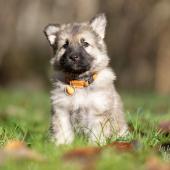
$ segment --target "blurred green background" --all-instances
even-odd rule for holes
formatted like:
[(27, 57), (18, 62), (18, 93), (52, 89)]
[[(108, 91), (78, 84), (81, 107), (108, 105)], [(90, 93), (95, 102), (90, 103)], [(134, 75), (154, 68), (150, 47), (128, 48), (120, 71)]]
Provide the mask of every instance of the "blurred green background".
[[(19, 169), (32, 170), (46, 169), (50, 170), (62, 169), (66, 164), (61, 158), (65, 152), (71, 149), (84, 146), (88, 146), (84, 139), (76, 139), (74, 143), (66, 147), (56, 147), (49, 142), (50, 102), (49, 94), (51, 73), (49, 61), (52, 56), (52, 51), (43, 33), (44, 27), (50, 23), (63, 23), (87, 21), (98, 13), (105, 13), (108, 19), (108, 23), (106, 31), (106, 41), (108, 48), (108, 52), (111, 59), (111, 65), (115, 71), (117, 76), (116, 86), (120, 88), (121, 94), (125, 108), (126, 118), (130, 128), (131, 134), (126, 140), (132, 140), (139, 141), (139, 150), (123, 155), (123, 156), (114, 152), (104, 152), (97, 163), (98, 169), (132, 169), (147, 170), (148, 157), (155, 155), (162, 159), (166, 160), (163, 155), (167, 154), (167, 160), (169, 161), (169, 152), (160, 151), (156, 151), (155, 147), (160, 146), (166, 142), (169, 147), (170, 137), (169, 129), (165, 127), (168, 132), (166, 135), (159, 133), (159, 127), (160, 123), (170, 120), (170, 15), (170, 0), (0, 0), (0, 167), (4, 163), (3, 170)], [(3, 162), (4, 156), (2, 150), (6, 143), (12, 139), (25, 141), (29, 148), (37, 151), (47, 158), (47, 162), (22, 162), (24, 161)], [(70, 163), (69, 169), (72, 167)]]
[(88, 20), (98, 13), (104, 12), (107, 16), (108, 20), (106, 39), (108, 47), (108, 52), (111, 58), (111, 64), (118, 76), (117, 85), (123, 89), (127, 90), (131, 89), (140, 90), (148, 90), (155, 91), (161, 94), (166, 94), (170, 93), (170, 13), (170, 0), (104, 0), (106, 1), (98, 0), (0, 0), (0, 86), (5, 87), (13, 87), (37, 89), (45, 89), (50, 86), (49, 80), (50, 76), (50, 72), (49, 61), (52, 55), (52, 53), (47, 41), (43, 33), (43, 28), (49, 23), (65, 23), (79, 21), (84, 21)]

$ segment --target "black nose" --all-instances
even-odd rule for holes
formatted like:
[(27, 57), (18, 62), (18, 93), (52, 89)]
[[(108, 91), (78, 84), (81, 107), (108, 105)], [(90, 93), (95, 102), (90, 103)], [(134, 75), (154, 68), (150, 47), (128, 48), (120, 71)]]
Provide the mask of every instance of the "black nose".
[(79, 56), (77, 55), (72, 55), (68, 57), (73, 61), (78, 61), (79, 60)]

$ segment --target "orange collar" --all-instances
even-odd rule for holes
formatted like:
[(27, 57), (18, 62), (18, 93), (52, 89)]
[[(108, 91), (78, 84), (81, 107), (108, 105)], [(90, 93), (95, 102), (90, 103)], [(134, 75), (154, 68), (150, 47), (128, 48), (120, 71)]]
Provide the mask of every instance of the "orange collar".
[(66, 87), (65, 92), (69, 95), (73, 95), (74, 93), (76, 88), (79, 88), (77, 89), (88, 87), (95, 79), (96, 81), (97, 74), (95, 73), (90, 77), (91, 81), (87, 80), (70, 80), (68, 81), (69, 85), (67, 86)]

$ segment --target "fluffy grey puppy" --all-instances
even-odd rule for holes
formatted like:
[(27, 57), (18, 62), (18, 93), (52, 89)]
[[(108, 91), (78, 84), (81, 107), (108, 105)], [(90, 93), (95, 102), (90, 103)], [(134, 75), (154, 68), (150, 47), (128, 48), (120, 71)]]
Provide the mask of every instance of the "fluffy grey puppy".
[(104, 14), (100, 14), (87, 22), (58, 25), (60, 24), (50, 24), (46, 26), (44, 32), (53, 50), (54, 54), (53, 58), (51, 59), (51, 63), (54, 69), (53, 83), (54, 87), (51, 94), (52, 108), (52, 120), (51, 122), (52, 136), (56, 144), (69, 144), (73, 142), (76, 133), (85, 134), (90, 142), (94, 143), (105, 144), (108, 138), (114, 136), (118, 137), (126, 135), (128, 131), (127, 125), (124, 116), (121, 100), (115, 88), (113, 83), (116, 78), (112, 69), (108, 66), (109, 60), (104, 39), (105, 36), (106, 18)]

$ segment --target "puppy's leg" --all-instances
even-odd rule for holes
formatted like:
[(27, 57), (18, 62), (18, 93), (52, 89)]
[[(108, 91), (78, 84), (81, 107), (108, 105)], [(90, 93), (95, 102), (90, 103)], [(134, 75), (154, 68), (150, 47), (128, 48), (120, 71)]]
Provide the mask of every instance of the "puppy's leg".
[(111, 127), (113, 136), (118, 137), (124, 137), (128, 135), (129, 131), (128, 132), (128, 127), (124, 117), (123, 111), (121, 109), (115, 108), (114, 109), (112, 115), (112, 125)]
[(121, 99), (117, 92), (115, 90), (115, 95), (113, 105), (111, 106), (113, 106), (111, 110), (112, 124), (111, 122), (112, 126), (112, 132), (114, 136), (119, 137), (123, 137), (127, 136), (128, 132), (129, 134), (128, 129), (127, 122), (126, 122), (124, 113), (122, 104)]
[(68, 112), (66, 110), (62, 109), (55, 109), (57, 110), (53, 110), (52, 120), (51, 124), (52, 132), (52, 138), (57, 145), (64, 144), (68, 144), (72, 143), (72, 142), (74, 139), (74, 134), (71, 124), (70, 120), (70, 116)]
[(109, 138), (111, 134), (110, 121), (106, 116), (101, 115), (97, 115), (92, 117), (94, 118), (90, 120), (88, 129), (89, 141), (91, 143), (102, 145), (106, 144), (107, 143), (107, 139)]

